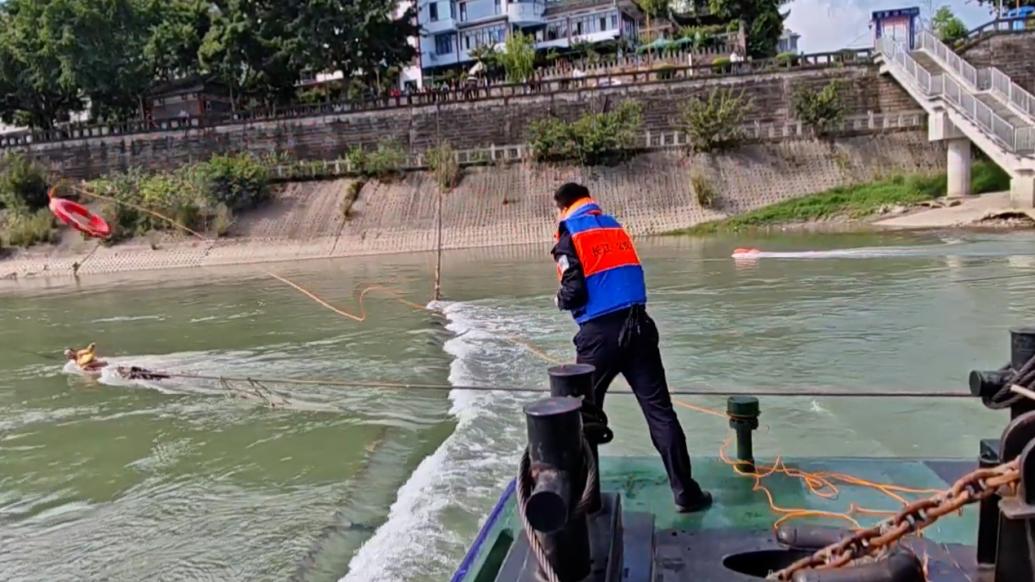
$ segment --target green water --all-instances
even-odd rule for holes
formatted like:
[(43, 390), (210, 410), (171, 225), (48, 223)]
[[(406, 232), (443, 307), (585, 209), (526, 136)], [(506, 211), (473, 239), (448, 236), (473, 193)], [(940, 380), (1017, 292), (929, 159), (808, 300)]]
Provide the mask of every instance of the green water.
[[(553, 274), (545, 248), (475, 251), (446, 256), (446, 302), (427, 313), (373, 294), (367, 301), (369, 318), (361, 324), (339, 317), (260, 273), (190, 271), (83, 279), (78, 289), (60, 281), (0, 285), (0, 549), (3, 580), (393, 580), (441, 580), (448, 577), (515, 464), (523, 439), (520, 406), (533, 396), (507, 393), (425, 392), (343, 387), (270, 385), (285, 402), (276, 409), (210, 382), (182, 380), (168, 386), (113, 386), (62, 373), (61, 348), (94, 340), (113, 362), (203, 374), (517, 386), (544, 386), (545, 362), (510, 337), (530, 341), (556, 358), (571, 357), (573, 324), (552, 306)], [(1008, 327), (1034, 319), (1035, 237), (1028, 235), (776, 235), (762, 239), (662, 239), (641, 244), (651, 290), (651, 313), (659, 323), (670, 381), (674, 387), (743, 388), (939, 389), (964, 391), (968, 369), (1000, 365), (1008, 354)], [(760, 455), (974, 456), (978, 438), (997, 436), (1005, 419), (971, 401), (948, 401), (766, 397), (757, 445)], [(389, 257), (292, 264), (275, 268), (347, 310), (356, 291), (375, 281), (395, 288), (423, 304), (430, 294), (430, 257)], [(626, 395), (607, 400), (616, 438), (604, 454), (653, 454), (635, 402)], [(721, 421), (680, 408), (693, 455), (714, 455), (724, 435)], [(738, 245), (777, 251), (829, 251), (833, 253), (734, 262), (728, 255)], [(686, 398), (693, 404), (722, 407), (722, 397)]]

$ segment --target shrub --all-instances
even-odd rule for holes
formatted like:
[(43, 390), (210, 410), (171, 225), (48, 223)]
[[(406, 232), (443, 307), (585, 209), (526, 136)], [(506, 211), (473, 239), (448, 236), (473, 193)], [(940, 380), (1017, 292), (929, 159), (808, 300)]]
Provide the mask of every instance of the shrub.
[(702, 208), (713, 208), (717, 200), (717, 194), (711, 184), (703, 174), (695, 172), (690, 175), (690, 183), (695, 199)]
[(533, 122), (529, 128), (529, 141), (533, 157), (536, 161), (557, 161), (573, 159), (577, 157), (577, 148), (569, 124), (557, 118), (548, 118)]
[(48, 183), (45, 169), (37, 163), (22, 154), (9, 154), (0, 161), (0, 206), (12, 209), (36, 210), (48, 206)]
[(375, 178), (381, 180), (386, 180), (397, 174), (406, 165), (407, 157), (405, 151), (397, 144), (389, 142), (382, 142), (373, 150), (365, 150), (359, 146), (350, 149), (346, 155), (346, 160), (349, 164), (353, 172), (366, 178)]
[(38, 243), (47, 243), (56, 241), (56, 231), (54, 227), (54, 219), (48, 208), (43, 208), (33, 212), (23, 209), (8, 212), (3, 231), (4, 242), (9, 246), (28, 247)]
[(219, 203), (216, 207), (209, 220), (212, 231), (219, 237), (227, 235), (235, 222), (233, 211), (223, 203)]
[(841, 83), (837, 80), (832, 80), (818, 92), (805, 87), (800, 87), (794, 91), (792, 100), (796, 117), (806, 125), (810, 127), (818, 134), (824, 135), (843, 119), (844, 108), (841, 98)]
[(731, 60), (727, 57), (718, 57), (711, 63), (712, 69), (715, 74), (727, 74), (732, 72), (733, 66)]
[(642, 124), (642, 107), (637, 101), (624, 101), (615, 111), (584, 115), (572, 125), (580, 163), (587, 165), (599, 164), (624, 156), (625, 152), (634, 145)]
[(425, 159), (439, 186), (442, 191), (449, 191), (458, 185), (461, 175), (461, 169), (456, 158), (456, 154), (449, 142), (442, 142), (436, 147), (429, 150), (425, 153)]
[(692, 99), (683, 106), (681, 116), (683, 128), (687, 132), (692, 150), (701, 152), (720, 151), (735, 145), (742, 137), (741, 125), (751, 106), (751, 100), (745, 96), (743, 92), (736, 93), (727, 89), (714, 89), (705, 99)]
[(777, 64), (782, 67), (791, 67), (799, 64), (800, 58), (798, 54), (793, 52), (781, 52), (774, 59)]
[(342, 215), (345, 220), (349, 219), (352, 215), (352, 209), (355, 203), (358, 199), (363, 187), (365, 186), (365, 181), (361, 180), (350, 181), (346, 194), (342, 202)]
[(102, 205), (101, 214), (112, 228), (111, 242), (156, 231), (180, 230), (185, 227), (195, 231), (210, 229), (217, 236), (224, 236), (234, 223), (234, 210), (249, 208), (268, 198), (270, 194), (268, 166), (254, 156), (244, 154), (214, 156), (209, 161), (186, 167), (178, 171), (148, 175), (135, 169), (91, 182), (90, 188), (99, 194), (115, 200)]
[(270, 194), (270, 184), (269, 167), (253, 155), (245, 153), (212, 156), (207, 162), (198, 164), (194, 169), (196, 183), (202, 194), (213, 207), (223, 204), (230, 210), (240, 210), (250, 208), (267, 199)]
[(575, 159), (587, 166), (610, 162), (623, 157), (628, 149), (634, 146), (642, 124), (642, 109), (639, 103), (632, 101), (625, 101), (615, 111), (584, 115), (571, 124), (555, 118), (534, 122), (530, 128), (530, 141), (534, 158), (539, 161), (552, 161)]

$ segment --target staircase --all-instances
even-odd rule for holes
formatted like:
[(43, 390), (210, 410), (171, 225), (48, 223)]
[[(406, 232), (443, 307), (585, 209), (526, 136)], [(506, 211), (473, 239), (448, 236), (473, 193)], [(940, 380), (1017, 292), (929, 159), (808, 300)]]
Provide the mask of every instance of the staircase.
[[(915, 49), (891, 38), (877, 39), (877, 57), (883, 71), (892, 75), (930, 116), (929, 133), (932, 140), (953, 140), (968, 139), (1011, 175), (1013, 182), (1011, 199), (1018, 205), (1035, 206), (1035, 97), (996, 68), (977, 69), (942, 43), (929, 30), (919, 32)], [(950, 146), (950, 165), (953, 152)]]

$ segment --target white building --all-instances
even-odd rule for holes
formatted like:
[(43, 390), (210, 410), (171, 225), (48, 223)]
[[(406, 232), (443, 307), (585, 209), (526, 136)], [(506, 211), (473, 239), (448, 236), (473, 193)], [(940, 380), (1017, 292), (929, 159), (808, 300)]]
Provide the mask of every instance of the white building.
[(511, 31), (520, 31), (533, 36), (539, 49), (567, 48), (576, 43), (596, 43), (624, 38), (635, 43), (641, 12), (631, 0), (419, 0), (418, 21), (420, 29), (419, 55), (421, 72), (425, 75), (444, 69), (472, 64), (474, 60), (470, 53), (480, 47), (501, 45)]

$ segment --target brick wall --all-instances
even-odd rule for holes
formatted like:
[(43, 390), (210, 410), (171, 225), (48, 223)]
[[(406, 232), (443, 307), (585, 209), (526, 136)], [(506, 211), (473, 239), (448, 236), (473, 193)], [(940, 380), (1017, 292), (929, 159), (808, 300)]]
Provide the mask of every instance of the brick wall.
[(603, 111), (628, 98), (643, 102), (646, 128), (654, 132), (675, 129), (681, 105), (692, 96), (706, 94), (718, 86), (744, 91), (754, 102), (747, 121), (776, 122), (792, 120), (792, 96), (799, 86), (817, 90), (835, 78), (845, 82), (846, 115), (916, 110), (916, 105), (891, 79), (879, 76), (875, 67), (864, 65), (754, 75), (618, 86), (535, 95), (303, 118), (285, 121), (248, 123), (173, 132), (104, 137), (34, 145), (29, 150), (32, 155), (67, 177), (88, 178), (134, 166), (154, 169), (170, 168), (206, 158), (217, 152), (250, 151), (258, 154), (285, 153), (299, 159), (336, 159), (354, 145), (369, 145), (392, 139), (417, 152), (445, 139), (459, 149), (525, 142), (530, 122), (552, 115), (572, 120), (587, 111)]
[(1019, 32), (993, 35), (979, 40), (962, 51), (962, 56), (977, 68), (995, 66), (1013, 79), (1017, 83), (1029, 91), (1035, 93), (1035, 31)]

